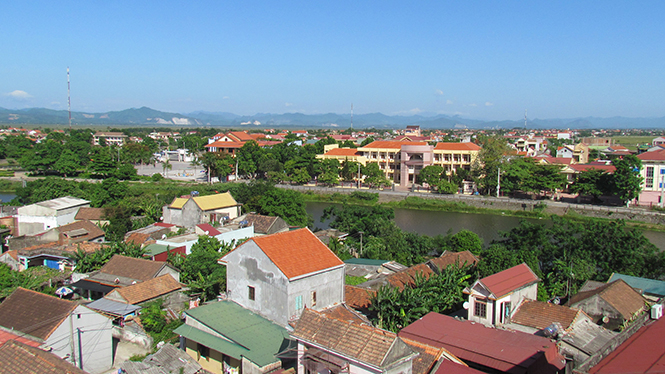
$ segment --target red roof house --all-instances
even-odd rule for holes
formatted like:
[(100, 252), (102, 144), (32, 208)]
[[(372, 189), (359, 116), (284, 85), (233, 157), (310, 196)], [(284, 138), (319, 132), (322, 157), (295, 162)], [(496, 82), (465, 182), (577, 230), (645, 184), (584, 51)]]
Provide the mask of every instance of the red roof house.
[(540, 279), (536, 275), (525, 263), (521, 264), (479, 280), (463, 291), (469, 295), (468, 314), (469, 320), (485, 324), (496, 325), (506, 323), (514, 310), (524, 299), (537, 300), (537, 284)]

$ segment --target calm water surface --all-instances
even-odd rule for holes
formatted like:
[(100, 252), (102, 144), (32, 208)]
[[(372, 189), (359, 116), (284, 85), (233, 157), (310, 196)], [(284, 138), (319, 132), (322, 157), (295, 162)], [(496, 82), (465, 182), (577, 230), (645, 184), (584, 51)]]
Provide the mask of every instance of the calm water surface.
[[(395, 223), (404, 230), (430, 236), (434, 236), (440, 234), (445, 235), (450, 232), (455, 233), (463, 229), (474, 232), (480, 236), (487, 244), (493, 240), (500, 239), (500, 232), (508, 231), (517, 226), (522, 218), (489, 214), (480, 214), (402, 209), (395, 209)], [(324, 229), (329, 227), (330, 220), (319, 222), (324, 209), (333, 204), (315, 202), (307, 204), (307, 212), (313, 216), (315, 227)], [(645, 231), (644, 235), (655, 245), (662, 250), (665, 250), (665, 232)], [(543, 222), (543, 220), (533, 219), (526, 219), (531, 222)]]

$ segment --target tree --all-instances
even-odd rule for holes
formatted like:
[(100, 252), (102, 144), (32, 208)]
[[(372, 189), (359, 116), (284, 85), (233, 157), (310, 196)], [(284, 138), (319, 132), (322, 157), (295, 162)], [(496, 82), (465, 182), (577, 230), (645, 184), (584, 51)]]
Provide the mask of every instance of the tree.
[(365, 178), (364, 181), (372, 187), (376, 187), (389, 186), (391, 183), (385, 176), (384, 172), (382, 171), (377, 163), (369, 163), (360, 169)]
[(322, 173), (319, 176), (319, 181), (325, 184), (331, 186), (339, 184), (339, 161), (336, 159), (325, 159), (321, 164)]
[(606, 195), (612, 193), (611, 186), (611, 174), (599, 169), (592, 168), (583, 171), (578, 174), (576, 180), (568, 189), (572, 192), (581, 195), (593, 196), (595, 202), (600, 202), (600, 196)]
[(484, 193), (489, 194), (496, 190), (499, 168), (504, 169), (504, 164), (507, 160), (505, 157), (513, 153), (506, 141), (503, 137), (496, 136), (485, 138), (482, 142), (482, 147), (472, 167), (472, 172), (480, 188)]
[(208, 236), (200, 236), (197, 242), (192, 246), (190, 254), (182, 261), (181, 274), (183, 282), (188, 283), (192, 293), (199, 293), (204, 301), (214, 298), (224, 287), (226, 280), (226, 267), (216, 262), (232, 249), (232, 245), (225, 243), (221, 243), (216, 238)]
[(436, 186), (442, 179), (445, 174), (444, 167), (437, 165), (430, 165), (422, 169), (418, 175), (417, 178), (418, 183), (422, 184), (426, 183), (431, 186)]
[(168, 155), (162, 162), (162, 166), (165, 178), (168, 178), (168, 170), (171, 170), (173, 166), (172, 165), (169, 160)]
[(53, 166), (55, 171), (65, 176), (65, 177), (69, 176), (74, 175), (81, 166), (80, 161), (76, 154), (70, 149), (66, 148), (61, 152), (60, 156)]
[(615, 159), (612, 163), (616, 169), (613, 175), (613, 189), (617, 196), (628, 206), (631, 201), (639, 196), (641, 189), (642, 178), (640, 174), (640, 171), (642, 164), (640, 159), (633, 155), (628, 155), (621, 159)]
[(347, 157), (341, 165), (340, 175), (344, 181), (349, 182), (354, 180), (358, 175), (359, 167), (359, 163), (353, 161), (349, 161)]
[(91, 163), (89, 167), (91, 173), (96, 176), (105, 178), (113, 174), (117, 168), (117, 163), (111, 153), (110, 148), (106, 147), (104, 148), (96, 148), (91, 160)]

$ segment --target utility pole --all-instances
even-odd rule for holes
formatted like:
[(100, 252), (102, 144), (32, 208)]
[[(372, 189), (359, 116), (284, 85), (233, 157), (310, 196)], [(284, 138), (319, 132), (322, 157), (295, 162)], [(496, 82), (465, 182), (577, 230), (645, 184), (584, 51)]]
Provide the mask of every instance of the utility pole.
[(363, 236), (364, 232), (363, 231), (359, 231), (360, 237), (360, 255), (362, 255), (363, 249)]
[(361, 166), (359, 162), (358, 165), (358, 178), (357, 176), (358, 181), (357, 186), (358, 184), (358, 189), (362, 188), (361, 187), (360, 170), (360, 166)]
[(498, 168), (497, 177), (497, 181), (496, 196), (498, 199), (500, 192), (500, 167)]

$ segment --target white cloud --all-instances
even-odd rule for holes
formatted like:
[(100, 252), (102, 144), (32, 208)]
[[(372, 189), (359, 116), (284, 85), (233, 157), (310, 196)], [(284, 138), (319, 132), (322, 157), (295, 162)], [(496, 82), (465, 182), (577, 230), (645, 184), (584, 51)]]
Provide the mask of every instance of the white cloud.
[(286, 107), (290, 107), (294, 105), (293, 103), (286, 102), (285, 105)]
[(436, 91), (435, 89), (435, 94), (439, 96), (442, 96), (444, 94), (442, 90), (438, 89)]
[(223, 99), (229, 99), (229, 96), (224, 96)]
[(483, 105), (490, 107), (488, 106), (493, 106), (494, 104), (490, 102), (485, 102), (485, 104)]
[(33, 97), (33, 96), (24, 91), (20, 90), (16, 90), (9, 93), (6, 93), (5, 95), (17, 100), (26, 100)]
[(453, 101), (449, 99), (447, 101), (446, 99), (446, 104), (448, 105), (452, 105), (453, 103)]
[(472, 103), (467, 105), (467, 106), (473, 107), (477, 107), (477, 104), (476, 103)]
[(412, 109), (408, 112), (415, 114), (422, 112), (423, 111), (419, 108), (414, 108)]

